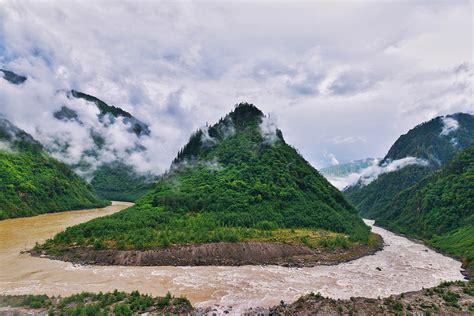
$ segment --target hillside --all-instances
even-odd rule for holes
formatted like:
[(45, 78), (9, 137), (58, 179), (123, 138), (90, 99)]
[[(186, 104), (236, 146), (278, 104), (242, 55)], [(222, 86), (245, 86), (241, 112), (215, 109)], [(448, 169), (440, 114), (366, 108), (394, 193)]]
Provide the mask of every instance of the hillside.
[[(195, 245), (219, 242), (260, 242), (261, 256), (265, 251), (292, 254), (308, 254), (311, 248), (325, 247), (345, 249), (368, 243), (369, 229), (358, 216), (356, 210), (347, 202), (339, 191), (331, 185), (293, 148), (286, 143), (281, 132), (273, 127), (259, 109), (251, 104), (240, 104), (217, 124), (193, 134), (188, 143), (178, 154), (168, 173), (161, 177), (152, 189), (136, 202), (136, 206), (107, 217), (101, 218), (68, 229), (41, 247), (53, 254), (68, 250), (70, 244), (92, 245), (97, 249), (148, 249), (173, 247), (179, 245)], [(233, 246), (224, 243), (230, 252), (198, 248), (195, 252), (232, 255)], [(272, 250), (267, 247), (269, 242), (277, 242)], [(229, 265), (230, 260), (218, 263)], [(249, 246), (248, 253), (256, 250)], [(190, 263), (183, 259), (182, 263)], [(180, 263), (175, 257), (174, 262)], [(279, 245), (289, 245), (297, 248)]]
[(438, 117), (417, 126), (399, 138), (392, 146), (380, 163), (380, 168), (384, 168), (403, 159), (416, 158), (417, 160), (393, 171), (381, 174), (373, 181), (367, 184), (359, 183), (344, 190), (344, 194), (358, 209), (364, 217), (377, 219), (378, 214), (397, 193), (415, 184), (426, 176), (437, 170), (447, 162), (460, 150), (474, 143), (474, 116), (466, 113), (457, 113), (443, 117)]
[(0, 118), (0, 219), (28, 216), (49, 212), (108, 206), (107, 201), (101, 199), (92, 192), (91, 188), (66, 165), (48, 156), (41, 145), (28, 134), (15, 126), (6, 119)]
[(95, 170), (94, 175), (90, 183), (95, 192), (99, 195), (109, 200), (120, 201), (127, 201), (132, 202), (136, 200), (140, 197), (152, 187), (156, 177), (149, 175), (142, 175), (136, 172), (133, 167), (120, 161), (116, 161), (109, 163), (104, 163)]
[(395, 231), (426, 240), (431, 244), (441, 250), (466, 259), (472, 263), (474, 259), (474, 145), (460, 152), (445, 167), (422, 180), (410, 188), (399, 193), (377, 216), (376, 223)]

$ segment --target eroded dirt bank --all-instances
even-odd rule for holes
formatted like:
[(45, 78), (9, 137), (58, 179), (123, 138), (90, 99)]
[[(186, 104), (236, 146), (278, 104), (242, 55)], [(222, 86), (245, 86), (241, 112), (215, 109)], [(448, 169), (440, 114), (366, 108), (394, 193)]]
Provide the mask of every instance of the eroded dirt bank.
[(353, 260), (377, 252), (383, 248), (383, 239), (379, 236), (378, 242), (372, 246), (361, 245), (348, 249), (329, 249), (325, 248), (313, 249), (306, 246), (297, 246), (280, 243), (256, 242), (224, 242), (195, 245), (175, 246), (163, 249), (141, 250), (116, 250), (112, 249), (96, 250), (92, 248), (80, 247), (70, 249), (62, 255), (50, 255), (43, 251), (31, 251), (32, 255), (83, 264), (100, 265), (145, 266), (206, 266), (210, 265), (227, 266), (256, 265), (276, 265), (296, 267), (309, 267), (319, 265), (325, 265), (336, 264)]

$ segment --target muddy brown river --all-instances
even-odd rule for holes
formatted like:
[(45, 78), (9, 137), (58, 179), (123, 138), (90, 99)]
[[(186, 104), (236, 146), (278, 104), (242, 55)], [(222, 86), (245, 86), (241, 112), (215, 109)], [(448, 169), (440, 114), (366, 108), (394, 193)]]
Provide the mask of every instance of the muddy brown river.
[(321, 266), (310, 268), (288, 268), (275, 266), (207, 267), (161, 267), (81, 266), (65, 262), (33, 257), (20, 251), (28, 249), (70, 226), (98, 217), (114, 213), (130, 205), (129, 203), (114, 202), (112, 206), (100, 209), (73, 211), (0, 221), (0, 294), (32, 294), (67, 295), (83, 291), (93, 292), (118, 290), (127, 291), (137, 290), (155, 295), (164, 295), (169, 290), (175, 295), (186, 295), (196, 307), (219, 305), (218, 310), (231, 305), (234, 312), (257, 306), (267, 307), (278, 303), (282, 300), (289, 302), (311, 291), (335, 298), (348, 298), (352, 296), (382, 297), (434, 286), (445, 280), (462, 280), (461, 263), (431, 250), (422, 245), (377, 227), (371, 229), (382, 236), (386, 244), (385, 249), (375, 254), (334, 266)]

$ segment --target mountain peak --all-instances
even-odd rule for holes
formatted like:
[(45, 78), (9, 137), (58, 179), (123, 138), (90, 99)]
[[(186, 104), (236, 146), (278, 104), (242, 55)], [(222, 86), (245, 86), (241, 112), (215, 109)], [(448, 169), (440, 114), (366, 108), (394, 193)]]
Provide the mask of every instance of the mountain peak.
[(188, 159), (193, 160), (205, 156), (212, 146), (213, 147), (219, 144), (224, 140), (232, 137), (237, 134), (246, 133), (248, 142), (253, 146), (264, 143), (273, 143), (279, 139), (283, 141), (283, 137), (281, 131), (277, 130), (275, 124), (264, 124), (266, 117), (263, 112), (254, 105), (249, 103), (240, 103), (235, 105), (234, 109), (224, 117), (219, 120), (216, 124), (199, 129), (192, 134), (187, 144), (179, 151), (177, 156), (173, 162), (174, 165)]
[(236, 127), (243, 127), (247, 125), (251, 122), (255, 122), (256, 121), (261, 122), (262, 118), (264, 117), (264, 113), (254, 105), (249, 103), (242, 103), (236, 104), (234, 110), (228, 115), (232, 120)]
[(19, 75), (11, 71), (3, 69), (0, 69), (0, 72), (3, 72), (3, 78), (13, 84), (17, 84), (18, 85), (24, 83), (27, 79), (27, 77)]

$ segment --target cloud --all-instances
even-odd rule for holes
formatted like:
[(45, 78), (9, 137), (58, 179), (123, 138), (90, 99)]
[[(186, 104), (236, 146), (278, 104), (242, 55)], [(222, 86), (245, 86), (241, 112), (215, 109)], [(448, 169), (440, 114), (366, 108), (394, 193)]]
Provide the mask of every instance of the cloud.
[(259, 127), (260, 127), (260, 132), (263, 138), (265, 143), (267, 143), (271, 145), (275, 143), (278, 139), (277, 132), (277, 125), (276, 120), (274, 116), (267, 115), (267, 116), (262, 117), (262, 120)]
[(442, 135), (446, 136), (448, 135), (459, 128), (459, 124), (458, 121), (451, 117), (443, 117), (442, 120), (443, 125), (442, 130), (443, 131), (439, 134)]
[(326, 159), (328, 159), (330, 162), (331, 166), (335, 166), (340, 164), (335, 155), (331, 153), (325, 153), (324, 155)]
[(100, 161), (123, 156), (141, 169), (159, 173), (168, 168), (178, 149), (184, 145), (191, 133), (208, 122), (212, 124), (231, 110), (233, 104), (245, 101), (255, 104), (265, 112), (277, 115), (286, 140), (299, 149), (302, 154), (317, 167), (331, 163), (323, 155), (330, 152), (342, 162), (360, 158), (382, 156), (397, 137), (419, 123), (433, 117), (474, 108), (472, 93), (473, 68), (472, 59), (472, 16), (470, 1), (406, 2), (379, 2), (367, 1), (284, 3), (226, 2), (104, 2), (48, 2), (3, 0), (0, 9), (0, 67), (29, 77), (20, 88), (0, 79), (0, 112), (42, 141), (53, 144), (57, 135), (78, 143), (69, 149), (65, 158), (76, 161), (81, 152), (93, 145), (90, 135), (76, 122), (57, 122), (51, 114), (68, 102), (63, 92), (73, 89), (96, 96), (107, 103), (121, 107), (149, 125), (152, 134), (138, 141), (147, 150), (139, 153), (126, 154), (138, 142), (122, 130), (124, 122), (117, 122), (112, 134), (85, 118), (94, 118), (93, 108), (83, 109), (84, 123), (107, 135), (110, 141), (98, 157)]
[(406, 157), (401, 159), (395, 160), (383, 165), (380, 165), (380, 160), (376, 159), (373, 161), (372, 165), (357, 172), (352, 173), (346, 176), (341, 177), (333, 176), (326, 176), (329, 182), (339, 189), (341, 190), (347, 187), (352, 186), (357, 184), (364, 186), (369, 184), (375, 180), (381, 175), (387, 173), (393, 172), (401, 169), (407, 166), (412, 165), (428, 166), (429, 162), (423, 159), (412, 157)]

